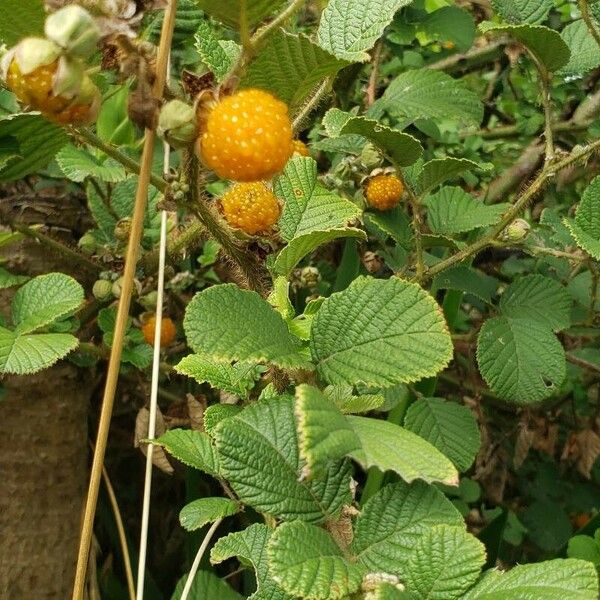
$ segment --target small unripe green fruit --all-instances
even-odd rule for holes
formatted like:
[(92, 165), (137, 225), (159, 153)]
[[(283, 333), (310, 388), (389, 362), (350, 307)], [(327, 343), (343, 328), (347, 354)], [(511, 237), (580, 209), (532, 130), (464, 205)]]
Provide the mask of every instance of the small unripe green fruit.
[(157, 130), (158, 135), (166, 141), (174, 148), (183, 148), (189, 146), (194, 143), (198, 135), (197, 123), (195, 109), (186, 103), (180, 100), (172, 100), (164, 105), (160, 112)]
[(529, 223), (523, 219), (520, 218), (515, 220), (507, 226), (503, 233), (503, 237), (506, 241), (515, 242), (519, 242), (525, 239), (530, 231), (531, 227)]
[(93, 255), (96, 251), (98, 247), (97, 241), (92, 234), (86, 233), (79, 239), (78, 246), (81, 251), (88, 255)]
[(104, 279), (99, 279), (94, 283), (93, 287), (92, 292), (95, 298), (100, 301), (107, 301), (113, 297), (112, 289), (113, 285), (111, 282)]
[(122, 241), (127, 241), (129, 238), (131, 230), (132, 222), (131, 218), (123, 218), (116, 223), (114, 230), (114, 235), (117, 240)]

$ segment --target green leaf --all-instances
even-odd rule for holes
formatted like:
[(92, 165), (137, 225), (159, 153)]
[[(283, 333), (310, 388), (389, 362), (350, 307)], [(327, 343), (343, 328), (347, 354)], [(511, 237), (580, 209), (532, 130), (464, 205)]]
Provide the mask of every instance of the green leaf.
[(11, 142), (17, 140), (19, 147), (19, 156), (3, 165), (0, 169), (0, 182), (12, 181), (17, 180), (46, 167), (59, 150), (68, 142), (68, 137), (63, 128), (46, 120), (37, 112), (15, 114), (0, 120), (0, 143), (4, 144), (7, 139)]
[(209, 436), (205, 433), (193, 430), (173, 429), (165, 433), (153, 443), (160, 445), (182, 463), (211, 475), (217, 475), (219, 472), (219, 458)]
[[(267, 546), (273, 532), (266, 525), (257, 523), (250, 526), (243, 531), (232, 533), (218, 540), (211, 551), (210, 559), (212, 564), (217, 564), (235, 556), (244, 562), (252, 564), (256, 574), (257, 586), (256, 592), (250, 596), (247, 600), (294, 600), (294, 598), (282, 590), (272, 577), (267, 555)], [(215, 597), (214, 600), (222, 600), (219, 598)]]
[(452, 343), (440, 309), (435, 300), (416, 284), (406, 282), (394, 277), (388, 280), (378, 280), (368, 277), (359, 277), (344, 291), (333, 294), (325, 300), (314, 320), (310, 343), (312, 355), (320, 375), (328, 383), (353, 385), (361, 381), (367, 384), (389, 387), (397, 383), (407, 383), (435, 375), (447, 365), (452, 356)]
[(50, 273), (32, 279), (17, 291), (12, 302), (12, 318), (17, 333), (24, 334), (31, 333), (73, 313), (84, 302), (84, 292), (82, 286), (73, 278), (61, 273)]
[(479, 450), (481, 440), (477, 422), (469, 409), (464, 406), (438, 398), (422, 398), (413, 403), (407, 411), (404, 424), (406, 428), (429, 442), (439, 450), (453, 462), (459, 471), (464, 472), (470, 468)]
[(404, 577), (411, 552), (415, 548), (419, 541), (431, 527), (442, 524), (464, 527), (463, 519), (455, 507), (437, 488), (418, 481), (411, 484), (400, 482), (385, 486), (367, 501), (356, 521), (352, 550), (357, 555), (360, 562), (372, 572), (384, 572)]
[(107, 244), (111, 244), (115, 243), (114, 231), (117, 221), (113, 213), (109, 208), (92, 183), (90, 181), (87, 185), (86, 190), (89, 210), (98, 228), (94, 233), (95, 238), (101, 243)]
[(586, 535), (576, 535), (569, 540), (567, 550), (567, 557), (572, 558), (579, 559), (588, 561), (592, 563), (596, 566), (600, 565), (600, 547), (593, 537)]
[(508, 287), (501, 297), (499, 307), (502, 314), (508, 317), (528, 319), (532, 320), (555, 331), (559, 331), (569, 327), (572, 302), (570, 295), (563, 285), (553, 279), (536, 274), (532, 274), (517, 279)]
[[(188, 596), (188, 600), (204, 600), (208, 599), (229, 600), (243, 600), (244, 597), (239, 594), (235, 591), (224, 581), (213, 572), (204, 570), (199, 570), (196, 574)], [(170, 600), (180, 600), (187, 578), (187, 574), (178, 581), (175, 591)]]
[(296, 35), (280, 30), (269, 36), (256, 59), (251, 62), (246, 73), (241, 82), (241, 87), (252, 87), (268, 90), (285, 102), (294, 110), (298, 108), (315, 87), (328, 77), (333, 75), (348, 64), (346, 61), (340, 60), (317, 45), (306, 35)]
[(68, 144), (61, 149), (55, 157), (59, 167), (65, 176), (72, 181), (79, 182), (83, 181), (88, 177), (92, 177), (107, 183), (115, 183), (124, 180), (127, 174), (123, 166), (114, 160), (109, 158), (101, 161), (88, 152), (76, 147), (72, 144)]
[(215, 361), (203, 354), (192, 354), (183, 358), (174, 369), (179, 373), (195, 379), (199, 384), (208, 383), (214, 388), (225, 391), (245, 399), (253, 387), (257, 376), (256, 366), (254, 364), (242, 363), (229, 364)]
[(458, 473), (450, 460), (426, 440), (408, 430), (388, 421), (355, 416), (347, 416), (348, 421), (360, 441), (361, 449), (351, 452), (351, 456), (365, 469), (374, 466), (383, 471), (394, 471), (405, 481), (410, 482), (419, 479), (429, 482), (441, 482), (448, 485), (458, 485)]
[(98, 136), (104, 141), (118, 146), (134, 144), (136, 139), (136, 131), (133, 122), (128, 118), (127, 107), (130, 90), (127, 85), (121, 85), (119, 86), (110, 86), (106, 94), (107, 97), (103, 100), (96, 123), (96, 131)]
[(75, 349), (80, 341), (73, 335), (56, 333), (40, 334), (18, 334), (0, 326), (0, 373), (22, 375), (35, 373), (51, 366)]
[(427, 208), (427, 218), (429, 227), (434, 234), (451, 235), (470, 231), (477, 228), (492, 225), (498, 223), (502, 215), (510, 205), (505, 203), (486, 205), (481, 201), (476, 199), (459, 187), (442, 187), (438, 192), (427, 197), (425, 201)]
[(397, 206), (396, 208), (386, 211), (367, 211), (363, 213), (363, 218), (366, 226), (373, 225), (382, 232), (392, 238), (402, 247), (408, 250), (412, 247), (414, 233), (413, 232), (410, 221), (403, 206)]
[(375, 120), (355, 115), (335, 108), (328, 111), (330, 132), (331, 137), (337, 137), (341, 135), (358, 135), (370, 141), (389, 157), (390, 161), (399, 166), (408, 166), (417, 161), (423, 152), (423, 148), (418, 140), (410, 135), (383, 125)]
[(214, 404), (206, 408), (203, 418), (203, 424), (207, 433), (212, 436), (214, 435), (214, 430), (219, 423), (224, 419), (232, 417), (238, 414), (242, 409), (242, 407), (236, 404), (235, 405), (229, 404)]
[(199, 7), (208, 15), (233, 28), (240, 28), (242, 5), (246, 5), (246, 20), (249, 26), (253, 27), (262, 21), (266, 17), (274, 13), (284, 4), (285, 0), (198, 0)]
[(499, 316), (486, 321), (479, 334), (477, 352), (477, 359), (482, 376), (493, 391), (503, 399), (512, 403), (526, 405), (538, 402), (554, 394), (563, 382), (566, 371), (566, 362), (563, 347), (551, 330), (535, 321), (528, 319)]
[(207, 19), (203, 19), (200, 23), (197, 31), (194, 37), (195, 41), (195, 47), (199, 54), (202, 61), (215, 76), (218, 81), (222, 81), (232, 68), (233, 62), (221, 45), (214, 29)]
[(366, 240), (366, 235), (362, 230), (348, 227), (346, 228), (334, 228), (329, 230), (315, 231), (305, 234), (299, 236), (290, 241), (287, 246), (280, 251), (273, 265), (274, 271), (279, 274), (288, 276), (300, 261), (320, 246), (338, 239), (345, 238), (355, 238)]
[(232, 284), (226, 284), (212, 287), (195, 295), (187, 307), (184, 322), (184, 329), (190, 346), (197, 354), (206, 354), (219, 361), (263, 362), (271, 362), (285, 368), (312, 368), (309, 362), (299, 354), (299, 344), (290, 334), (286, 324), (281, 315), (255, 292), (245, 291)]
[(199, 498), (189, 503), (180, 511), (179, 518), (182, 527), (188, 531), (193, 531), (199, 529), (207, 524), (226, 517), (231, 516), (239, 512), (240, 508), (238, 503), (228, 498), (218, 497)]
[(545, 20), (554, 5), (553, 0), (492, 0), (492, 5), (495, 11), (509, 23), (514, 24), (524, 23), (537, 24)]
[(4, 289), (23, 284), (31, 278), (23, 275), (15, 275), (11, 273), (5, 269), (0, 267), (0, 289)]
[(484, 34), (507, 34), (525, 46), (545, 67), (548, 71), (553, 72), (557, 71), (568, 63), (570, 58), (570, 49), (558, 32), (545, 26), (527, 24), (515, 25), (501, 24), (485, 21), (479, 24), (479, 30)]
[(315, 477), (309, 481), (300, 479), (304, 464), (299, 455), (299, 446), (294, 413), (294, 399), (290, 397), (277, 397), (248, 407), (236, 416), (221, 421), (214, 432), (221, 463), (221, 471), (243, 503), (249, 504), (257, 510), (285, 520), (298, 519), (309, 521), (321, 521), (338, 512), (350, 499), (349, 476), (349, 464), (331, 463), (323, 476)]
[(3, 0), (2, 5), (2, 18), (0, 21), (0, 41), (9, 47), (14, 45), (23, 38), (31, 36), (39, 36), (43, 35), (46, 14), (43, 0), (27, 0), (27, 2), (23, 2), (19, 0)]
[(419, 192), (423, 194), (431, 190), (447, 180), (453, 179), (464, 172), (472, 170), (485, 168), (485, 165), (478, 164), (468, 159), (449, 157), (434, 159), (424, 164), (418, 178)]
[(412, 0), (330, 0), (322, 14), (320, 23), (317, 33), (317, 39), (320, 46), (338, 58), (354, 62), (364, 62), (369, 60), (368, 50), (372, 48), (392, 19), (397, 10), (411, 3)]
[(445, 42), (449, 41), (454, 43), (458, 51), (465, 52), (471, 48), (476, 34), (476, 27), (473, 17), (467, 10), (454, 6), (443, 6), (443, 7), (429, 14), (424, 22), (420, 23), (420, 30), (426, 33), (428, 37)]
[(383, 95), (369, 110), (368, 115), (377, 118), (384, 112), (395, 118), (412, 123), (421, 119), (428, 119), (450, 121), (459, 123), (465, 126), (479, 126), (483, 117), (483, 106), (478, 96), (461, 82), (438, 70), (408, 70), (396, 77), (388, 86)]
[(463, 600), (567, 600), (597, 600), (598, 594), (598, 578), (594, 566), (589, 562), (572, 559), (556, 559), (535, 564), (519, 565), (504, 573), (496, 570), (488, 571), (479, 583), (463, 596)]
[(600, 177), (595, 177), (584, 192), (582, 196), (581, 201), (577, 208), (574, 221), (567, 219), (564, 221), (579, 246), (597, 260), (600, 260)]
[(462, 291), (475, 296), (490, 304), (498, 286), (498, 283), (496, 279), (472, 268), (464, 265), (459, 265), (444, 271), (435, 277), (432, 287), (434, 289), (445, 289)]
[(346, 559), (341, 549), (325, 530), (310, 524), (297, 521), (292, 523), (284, 523), (275, 529), (268, 546), (269, 563), (273, 577), (286, 591), (295, 596), (299, 596), (308, 600), (333, 600), (345, 598), (359, 589), (365, 569)]
[(407, 564), (405, 581), (407, 588), (416, 598), (424, 600), (434, 598), (449, 600), (458, 600), (477, 581), (486, 558), (485, 547), (472, 535), (466, 532), (463, 527), (438, 525), (431, 528), (420, 538), (412, 552)]
[(326, 397), (321, 391), (314, 387), (302, 384), (296, 388), (296, 399), (295, 412), (297, 421), (300, 450), (300, 454), (306, 463), (302, 473), (303, 477), (309, 478), (324, 471), (331, 460), (339, 460), (361, 447), (360, 441), (351, 425), (333, 402)]
[(561, 69), (560, 74), (563, 76), (582, 76), (600, 65), (600, 48), (583, 20), (579, 19), (565, 26), (561, 33), (562, 38), (570, 50), (570, 58), (568, 63)]
[(284, 240), (288, 241), (312, 232), (320, 232), (345, 226), (353, 219), (360, 215), (360, 209), (353, 203), (329, 191), (317, 179), (317, 162), (310, 157), (294, 157), (287, 164), (283, 172), (276, 179), (274, 189), (277, 196), (284, 200), (284, 207), (279, 222), (280, 235)]

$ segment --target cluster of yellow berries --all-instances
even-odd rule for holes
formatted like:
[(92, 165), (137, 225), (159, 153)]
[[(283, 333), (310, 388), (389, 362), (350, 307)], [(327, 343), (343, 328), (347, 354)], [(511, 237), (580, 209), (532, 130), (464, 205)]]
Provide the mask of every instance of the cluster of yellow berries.
[(202, 133), (196, 143), (197, 153), (206, 165), (222, 178), (237, 181), (221, 198), (221, 206), (224, 217), (230, 225), (252, 235), (269, 231), (280, 217), (280, 205), (272, 190), (264, 183), (282, 170), (294, 152), (304, 156), (309, 156), (307, 147), (300, 140), (294, 140), (292, 127), (287, 105), (267, 92), (259, 89), (244, 89), (222, 100), (209, 110)]

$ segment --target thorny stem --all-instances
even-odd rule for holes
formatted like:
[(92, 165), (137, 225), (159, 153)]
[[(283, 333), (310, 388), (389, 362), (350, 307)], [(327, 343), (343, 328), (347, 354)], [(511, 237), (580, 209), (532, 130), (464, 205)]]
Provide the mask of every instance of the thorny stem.
[(194, 213), (209, 235), (222, 246), (224, 252), (231, 260), (238, 269), (243, 279), (244, 286), (263, 295), (267, 294), (267, 287), (265, 283), (268, 278), (256, 256), (244, 248), (232, 235), (214, 208), (209, 205), (204, 196), (202, 187), (203, 182), (198, 165), (198, 160), (193, 154), (188, 152), (184, 157), (184, 168), (187, 172), (191, 188), (190, 199), (186, 205), (187, 209)]
[(600, 33), (595, 23), (590, 11), (589, 0), (579, 0), (579, 8), (583, 19), (587, 27), (594, 38), (599, 47), (600, 45)]
[(420, 284), (430, 279), (439, 273), (490, 246), (494, 245), (502, 232), (525, 208), (528, 204), (545, 186), (550, 179), (561, 170), (587, 157), (600, 148), (600, 139), (593, 143), (572, 153), (565, 159), (551, 163), (547, 163), (529, 187), (523, 192), (497, 225), (493, 227), (489, 234), (476, 241), (455, 254), (429, 268), (424, 274), (422, 278), (415, 278)]
[[(84, 140), (89, 144), (97, 148), (124, 166), (128, 171), (139, 175), (141, 167), (139, 163), (122, 152), (112, 145), (103, 141), (93, 132), (86, 128), (71, 129), (72, 134), (78, 136)], [(164, 192), (168, 186), (167, 182), (161, 177), (155, 174), (150, 174), (150, 183), (160, 191)]]
[(422, 278), (424, 271), (423, 244), (422, 237), (422, 225), (420, 201), (412, 191), (413, 190), (408, 189), (409, 201), (413, 215), (413, 229), (415, 237), (416, 265), (416, 277), (419, 281)]
[(379, 68), (383, 47), (383, 43), (380, 38), (373, 51), (372, 62), (372, 69), (370, 74), (368, 86), (366, 92), (366, 106), (369, 107), (373, 105), (376, 99), (377, 85), (379, 74)]

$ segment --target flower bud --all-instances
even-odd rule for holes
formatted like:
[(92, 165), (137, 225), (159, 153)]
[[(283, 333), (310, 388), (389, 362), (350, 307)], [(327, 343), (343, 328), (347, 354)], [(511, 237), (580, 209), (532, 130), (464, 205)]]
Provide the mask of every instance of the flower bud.
[(82, 252), (88, 255), (93, 255), (96, 251), (98, 247), (96, 240), (92, 234), (86, 233), (79, 239), (78, 246)]
[(92, 292), (95, 298), (100, 301), (107, 301), (112, 298), (112, 286), (113, 284), (109, 281), (103, 279), (99, 279), (94, 283), (93, 287)]
[(116, 224), (114, 230), (114, 234), (115, 238), (119, 241), (128, 241), (131, 230), (132, 222), (131, 218), (127, 217), (119, 220)]
[(173, 148), (182, 148), (193, 144), (198, 136), (196, 116), (194, 108), (182, 101), (178, 100), (172, 100), (163, 106), (160, 112), (157, 130), (158, 135), (170, 144)]
[(93, 18), (86, 10), (75, 4), (70, 4), (50, 15), (45, 21), (45, 33), (48, 39), (60, 46), (70, 57), (87, 58), (93, 54), (100, 38), (100, 31)]
[(302, 286), (310, 289), (314, 289), (318, 285), (321, 280), (321, 276), (319, 270), (314, 267), (308, 266), (301, 269), (300, 276), (300, 282)]
[[(122, 291), (124, 277), (119, 277), (112, 285), (112, 293), (116, 298), (120, 298)], [(132, 288), (132, 297), (138, 296), (141, 289), (141, 285), (139, 281), (134, 280), (134, 284)]]
[(519, 242), (525, 239), (529, 232), (531, 228), (530, 224), (523, 219), (520, 218), (515, 220), (506, 227), (502, 236), (505, 241), (515, 242)]

